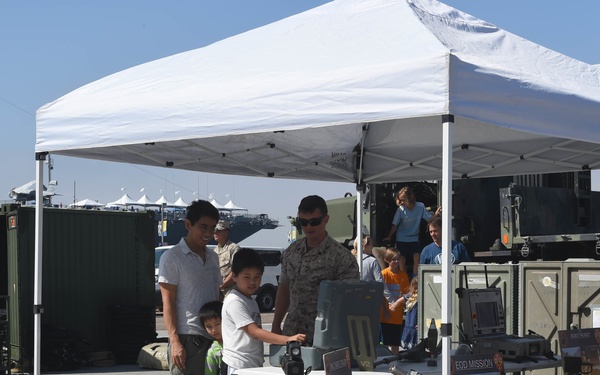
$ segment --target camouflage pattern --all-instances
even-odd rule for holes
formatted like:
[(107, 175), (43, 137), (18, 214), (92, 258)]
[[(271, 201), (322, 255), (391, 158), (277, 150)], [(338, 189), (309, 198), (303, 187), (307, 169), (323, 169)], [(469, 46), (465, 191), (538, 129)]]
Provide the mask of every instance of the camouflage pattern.
[[(240, 246), (228, 240), (223, 247), (217, 245), (214, 249), (215, 252), (218, 256), (220, 268), (221, 276), (223, 280), (230, 274), (231, 270), (232, 262), (234, 254), (240, 249)], [(234, 284), (224, 291), (225, 294), (235, 286)]]
[(291, 244), (283, 253), (281, 267), (280, 284), (288, 284), (290, 289), (290, 303), (283, 329), (283, 335), (292, 335), (305, 332), (308, 345), (312, 345), (315, 320), (317, 313), (317, 302), (320, 283), (324, 280), (334, 280), (359, 279), (358, 263), (349, 250), (327, 235), (325, 239), (315, 248), (307, 250), (305, 238)]

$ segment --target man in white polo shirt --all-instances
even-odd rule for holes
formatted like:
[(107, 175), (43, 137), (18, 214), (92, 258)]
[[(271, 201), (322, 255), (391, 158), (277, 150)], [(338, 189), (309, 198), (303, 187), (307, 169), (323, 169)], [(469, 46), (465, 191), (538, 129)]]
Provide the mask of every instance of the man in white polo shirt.
[(168, 359), (171, 374), (176, 375), (186, 374), (203, 375), (204, 371), (206, 354), (213, 340), (203, 327), (199, 320), (199, 310), (205, 304), (219, 299), (219, 286), (222, 282), (217, 255), (205, 246), (212, 238), (220, 213), (210, 202), (199, 200), (194, 202), (188, 207), (185, 225), (188, 235), (161, 256), (159, 268), (159, 281), (163, 304), (163, 314), (169, 338)]

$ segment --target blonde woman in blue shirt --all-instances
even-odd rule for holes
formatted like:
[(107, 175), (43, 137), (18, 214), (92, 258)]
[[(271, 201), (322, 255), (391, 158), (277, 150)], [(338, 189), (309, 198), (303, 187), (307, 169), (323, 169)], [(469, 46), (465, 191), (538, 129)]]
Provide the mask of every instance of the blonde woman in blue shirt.
[[(406, 258), (412, 255), (413, 261), (413, 272), (420, 262), (420, 254), (423, 247), (419, 244), (419, 236), (421, 220), (429, 221), (432, 216), (426, 209), (423, 203), (417, 201), (413, 191), (410, 187), (406, 186), (400, 190), (396, 196), (396, 203), (398, 206), (392, 222), (392, 226), (388, 236), (382, 240), (390, 242), (393, 235), (395, 234), (396, 247), (400, 254), (400, 270), (406, 272)], [(437, 216), (441, 215), (441, 206), (436, 211), (433, 216)]]

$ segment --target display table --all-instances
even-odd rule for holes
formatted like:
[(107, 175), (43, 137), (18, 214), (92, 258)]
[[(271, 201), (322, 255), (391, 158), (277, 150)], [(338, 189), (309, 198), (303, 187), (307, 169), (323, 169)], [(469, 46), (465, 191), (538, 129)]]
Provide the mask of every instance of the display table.
[[(278, 367), (263, 367), (261, 368), (255, 368), (240, 370), (236, 371), (238, 375), (259, 375), (276, 374), (280, 375), (284, 374), (282, 368)], [(374, 374), (387, 373), (389, 374), (389, 365), (381, 365), (376, 368), (374, 372), (366, 372), (361, 371), (357, 368), (353, 368), (352, 371), (353, 374), (370, 375)], [(326, 371), (322, 370), (314, 370), (310, 372), (310, 375), (324, 375)]]
[[(544, 357), (536, 358), (537, 362), (531, 361), (514, 362), (506, 360), (504, 360), (504, 367), (505, 373), (511, 373), (529, 371), (540, 369), (562, 367), (562, 362), (560, 356), (555, 356), (556, 360), (548, 359)], [(394, 362), (396, 370), (401, 374), (413, 374), (417, 373), (423, 375), (438, 375), (442, 373), (441, 363), (441, 357), (437, 357), (438, 367), (431, 367), (427, 366), (427, 362), (416, 362), (398, 361)], [(389, 365), (388, 365), (385, 372), (389, 372)]]
[[(390, 373), (389, 367), (394, 365), (399, 374), (439, 375), (442, 373), (441, 362), (441, 355), (438, 359), (438, 367), (431, 367), (427, 366), (427, 362), (396, 361), (389, 364), (382, 364), (376, 367), (374, 371), (361, 371), (357, 368), (352, 369), (352, 374), (370, 375), (382, 373)], [(560, 356), (555, 356), (556, 360), (548, 359), (544, 357), (536, 358), (537, 362), (529, 361), (516, 362), (504, 361), (504, 368), (506, 373), (521, 372), (549, 368), (554, 368), (562, 366), (562, 362)], [(237, 374), (242, 375), (250, 375), (283, 374), (283, 370), (279, 367), (263, 367), (257, 368), (238, 370)], [(325, 370), (316, 370), (309, 373), (315, 375), (325, 375)]]

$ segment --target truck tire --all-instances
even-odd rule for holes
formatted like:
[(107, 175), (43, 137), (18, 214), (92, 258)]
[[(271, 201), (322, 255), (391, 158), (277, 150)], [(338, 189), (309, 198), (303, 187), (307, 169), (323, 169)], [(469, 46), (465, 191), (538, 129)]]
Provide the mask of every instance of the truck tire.
[(261, 312), (269, 312), (273, 310), (275, 305), (276, 289), (271, 285), (262, 287), (256, 298), (257, 303)]

